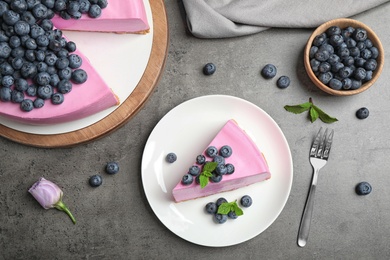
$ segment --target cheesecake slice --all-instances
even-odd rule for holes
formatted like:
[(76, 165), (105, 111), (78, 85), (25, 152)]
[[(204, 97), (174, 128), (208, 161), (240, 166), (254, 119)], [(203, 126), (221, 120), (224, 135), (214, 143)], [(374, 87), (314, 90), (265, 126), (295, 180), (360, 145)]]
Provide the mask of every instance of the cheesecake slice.
[[(237, 124), (234, 120), (229, 120), (216, 135), (209, 145), (207, 146), (202, 154), (206, 159), (206, 161), (212, 161), (214, 160), (207, 155), (207, 148), (213, 146), (219, 150), (224, 146), (229, 146), (233, 152), (229, 157), (225, 158), (225, 165), (230, 164), (234, 165), (234, 172), (230, 174), (226, 174), (222, 175), (222, 180), (218, 182), (209, 181), (207, 185), (202, 188), (195, 179), (191, 184), (183, 184), (181, 180), (174, 188), (172, 192), (173, 197), (176, 202), (180, 202), (207, 196), (222, 192), (233, 190), (269, 179), (271, 175), (268, 165), (262, 153), (253, 141)], [(193, 165), (197, 165), (202, 171), (203, 165), (199, 165), (195, 161)]]
[(99, 32), (129, 33), (145, 34), (149, 32), (150, 27), (147, 18), (143, 0), (109, 0), (107, 6), (102, 11), (101, 15), (97, 18), (90, 18), (87, 14), (83, 14), (80, 19), (70, 19), (66, 20), (57, 15), (52, 20), (55, 26), (64, 30), (78, 31)]

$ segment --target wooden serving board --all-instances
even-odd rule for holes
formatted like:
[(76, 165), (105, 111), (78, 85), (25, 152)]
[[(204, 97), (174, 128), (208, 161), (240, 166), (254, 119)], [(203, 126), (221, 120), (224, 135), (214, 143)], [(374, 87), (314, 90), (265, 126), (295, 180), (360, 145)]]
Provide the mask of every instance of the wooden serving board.
[(26, 145), (45, 148), (49, 148), (68, 147), (88, 142), (104, 136), (110, 133), (123, 125), (131, 119), (144, 105), (156, 86), (164, 68), (167, 55), (168, 43), (168, 28), (166, 12), (163, 0), (150, 0), (153, 22), (153, 36), (151, 54), (146, 69), (137, 86), (127, 99), (115, 110), (111, 114), (99, 121), (87, 127), (75, 131), (59, 134), (44, 135), (27, 133), (18, 131), (0, 124), (0, 135), (10, 140)]

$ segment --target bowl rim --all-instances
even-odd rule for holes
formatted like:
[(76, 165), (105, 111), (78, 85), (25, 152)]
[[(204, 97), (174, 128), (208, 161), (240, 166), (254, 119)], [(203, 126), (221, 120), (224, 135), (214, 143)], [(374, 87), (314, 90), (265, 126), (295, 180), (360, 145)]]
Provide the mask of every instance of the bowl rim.
[[(363, 23), (357, 20), (348, 18), (338, 18), (326, 22), (322, 24), (314, 30), (307, 41), (304, 51), (304, 65), (307, 73), (309, 77), (316, 86), (329, 94), (341, 96), (345, 96), (357, 94), (362, 92), (366, 90), (372, 86), (376, 81), (379, 77), (383, 69), (384, 63), (384, 50), (382, 44), (380, 40), (376, 34), (370, 27)], [(319, 80), (312, 70), (310, 64), (310, 59), (309, 55), (311, 46), (313, 41), (316, 36), (324, 32), (328, 28), (337, 25), (343, 27), (351, 26), (355, 28), (359, 27), (364, 29), (367, 31), (368, 37), (374, 44), (374, 46), (378, 48), (379, 54), (377, 59), (378, 65), (376, 69), (373, 74), (373, 78), (369, 81), (365, 83), (359, 88), (355, 90), (335, 90), (324, 84)]]

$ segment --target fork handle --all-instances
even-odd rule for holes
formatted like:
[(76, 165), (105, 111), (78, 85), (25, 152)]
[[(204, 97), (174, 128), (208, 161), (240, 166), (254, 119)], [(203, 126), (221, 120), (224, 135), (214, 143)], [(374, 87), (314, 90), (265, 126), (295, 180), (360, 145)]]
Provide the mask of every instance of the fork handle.
[(316, 191), (318, 175), (319, 170), (317, 169), (315, 170), (314, 171), (312, 181), (309, 191), (305, 206), (301, 220), (301, 221), (298, 234), (298, 245), (303, 248), (306, 244), (309, 234), (310, 227), (312, 215), (314, 204), (314, 196)]

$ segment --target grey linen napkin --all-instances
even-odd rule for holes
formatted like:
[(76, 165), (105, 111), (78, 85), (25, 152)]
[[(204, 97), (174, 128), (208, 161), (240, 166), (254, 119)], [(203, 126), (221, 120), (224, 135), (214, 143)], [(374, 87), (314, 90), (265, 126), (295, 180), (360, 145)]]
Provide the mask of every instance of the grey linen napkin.
[(300, 1), (276, 0), (182, 0), (186, 14), (186, 18), (189, 31), (195, 36), (201, 38), (221, 38), (241, 36), (260, 32), (271, 27), (292, 28), (312, 28), (332, 19), (349, 17), (371, 9), (389, 1), (390, 0), (322, 0)]

